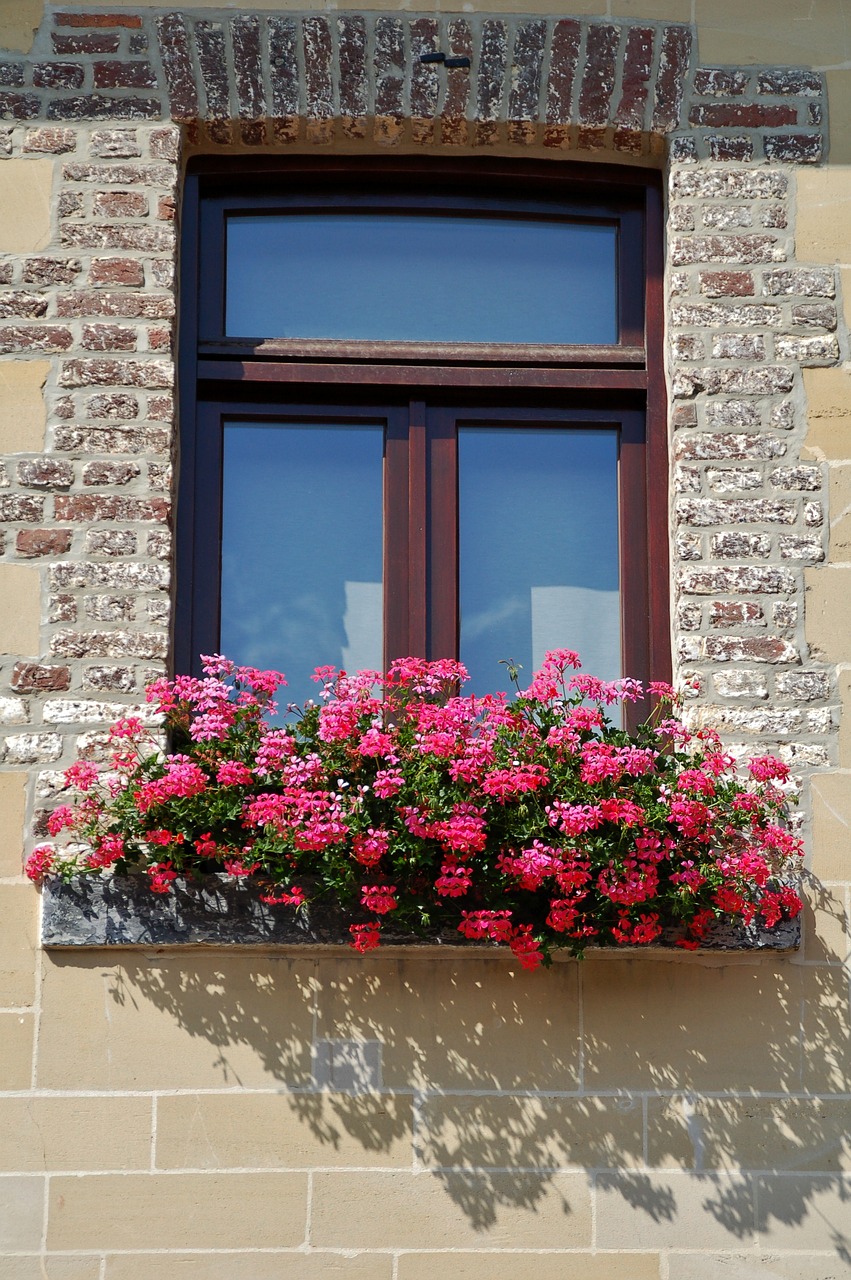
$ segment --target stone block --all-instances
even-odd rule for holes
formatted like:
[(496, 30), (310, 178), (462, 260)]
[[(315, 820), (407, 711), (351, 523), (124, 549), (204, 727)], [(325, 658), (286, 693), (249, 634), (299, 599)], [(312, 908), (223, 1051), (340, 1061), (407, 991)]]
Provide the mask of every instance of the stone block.
[(469, 1097), (433, 1098), (422, 1103), (419, 1159), (429, 1166), (445, 1169), (503, 1167), (533, 1169), (571, 1166), (612, 1168), (639, 1167), (643, 1164), (643, 1124), (641, 1099), (624, 1096), (613, 1098), (557, 1098), (540, 1095), (536, 1097)]
[(851, 58), (851, 47), (841, 8), (831, 0), (815, 0), (812, 6), (802, 9), (799, 0), (777, 0), (770, 7), (760, 3), (743, 8), (739, 0), (695, 0), (694, 19), (698, 23), (701, 61), (707, 65), (786, 65), (794, 67), (821, 65), (836, 66)]
[(567, 1248), (588, 1248), (591, 1243), (590, 1192), (585, 1174), (536, 1174), (525, 1173), (451, 1174), (376, 1172), (355, 1173), (317, 1172), (313, 1176), (312, 1241), (316, 1247), (417, 1249), (441, 1244), (459, 1248), (551, 1248), (555, 1244)]
[(844, 663), (851, 660), (851, 567), (834, 565), (805, 570), (806, 606), (806, 634), (811, 657)]
[(50, 242), (51, 228), (51, 205), (54, 170), (54, 162), (48, 158), (16, 159), (3, 160), (3, 184), (0, 190), (0, 253), (27, 253), (42, 249)]
[(32, 453), (40, 452), (43, 448), (46, 413), (43, 390), (50, 366), (48, 361), (6, 361), (0, 362), (0, 419), (3, 423), (3, 452), (9, 454), (21, 452)]
[(310, 1045), (313, 1033), (313, 964), (308, 960), (195, 951), (181, 955), (161, 955), (153, 959), (142, 952), (119, 959), (95, 951), (66, 958), (58, 955), (45, 958), (38, 1078), (41, 1088), (66, 1089), (79, 1087), (80, 1062), (86, 1063), (86, 1086), (91, 1089), (142, 1089), (258, 1087), (310, 1084)]
[[(563, 1252), (525, 1253), (513, 1251), (503, 1254), (491, 1252), (475, 1253), (459, 1253), (450, 1255), (453, 1280), (516, 1280), (520, 1277), (531, 1280), (658, 1280), (660, 1269), (659, 1255), (649, 1253)], [(406, 1253), (399, 1256), (398, 1280), (435, 1280), (435, 1255), (427, 1253)]]
[[(152, 1104), (150, 1097), (0, 1097), (0, 1170), (14, 1172), (33, 1172), (146, 1169), (150, 1167)], [(77, 1066), (83, 1072), (83, 1063)]]
[(57, 1176), (51, 1179), (48, 1213), (47, 1247), (56, 1251), (171, 1249), (240, 1249), (297, 1246), (304, 1240), (307, 1205), (307, 1175), (292, 1173), (228, 1173), (148, 1174)]
[(37, 932), (38, 900), (32, 885), (26, 883), (18, 885), (0, 885), (0, 1007), (31, 1006), (35, 993), (35, 943)]
[(41, 1247), (42, 1227), (44, 1208), (44, 1177), (11, 1176), (0, 1178), (0, 1248), (5, 1254), (20, 1251), (38, 1251)]
[(0, 618), (0, 653), (29, 657), (38, 655), (40, 630), (40, 576), (38, 570), (28, 565), (0, 564), (0, 598), (3, 602), (3, 609)]
[(2, 1012), (0, 1016), (0, 1076), (6, 1089), (19, 1090), (29, 1089), (31, 1083), (33, 1051), (34, 1019), (32, 1013)]
[(843, 368), (810, 368), (803, 371), (804, 387), (807, 399), (807, 433), (804, 444), (816, 457), (846, 459), (851, 455), (851, 375)]
[(848, 1206), (851, 1195), (851, 1177), (798, 1175), (794, 1176), (767, 1176), (756, 1179), (756, 1203), (759, 1245), (763, 1248), (799, 1250), (806, 1253), (817, 1250), (836, 1250), (842, 1259), (845, 1252), (844, 1240), (847, 1234)]
[(818, 773), (811, 780), (813, 819), (813, 873), (821, 879), (830, 882), (851, 880), (851, 773), (843, 772)]
[(386, 1095), (368, 1097), (326, 1093), (312, 1095), (205, 1093), (161, 1097), (158, 1101), (155, 1164), (158, 1169), (240, 1167), (282, 1169), (310, 1166), (407, 1166), (411, 1164), (412, 1132), (411, 1099)]
[(22, 870), (23, 834), (25, 812), (27, 775), (23, 772), (0, 772), (0, 877), (12, 877), (20, 874)]
[(799, 260), (829, 263), (849, 263), (848, 227), (851, 222), (851, 165), (832, 165), (822, 168), (800, 170), (797, 183), (798, 203), (796, 246)]
[(0, 1280), (100, 1280), (100, 1260), (96, 1257), (77, 1257), (38, 1255), (0, 1258)]
[(107, 1257), (105, 1280), (163, 1280), (230, 1280), (301, 1280), (391, 1280), (393, 1260), (391, 1255), (374, 1253), (352, 1257), (316, 1251), (308, 1255), (291, 1252), (229, 1252), (225, 1255), (180, 1253), (112, 1255)]
[(0, 13), (0, 49), (25, 53), (29, 52), (32, 46), (34, 34), (42, 22), (44, 11), (44, 0), (15, 0), (15, 4), (7, 6)]
[(641, 1173), (600, 1174), (597, 1183), (596, 1210), (596, 1244), (605, 1249), (645, 1249), (664, 1248), (693, 1250), (753, 1245), (756, 1241), (753, 1187), (749, 1178), (730, 1174), (695, 1174), (677, 1171)]
[(847, 1265), (844, 1259), (826, 1255), (808, 1256), (800, 1252), (784, 1256), (776, 1252), (751, 1252), (746, 1253), (700, 1253), (669, 1254), (668, 1273), (669, 1280), (718, 1280), (722, 1275), (725, 1280), (814, 1280), (845, 1280)]

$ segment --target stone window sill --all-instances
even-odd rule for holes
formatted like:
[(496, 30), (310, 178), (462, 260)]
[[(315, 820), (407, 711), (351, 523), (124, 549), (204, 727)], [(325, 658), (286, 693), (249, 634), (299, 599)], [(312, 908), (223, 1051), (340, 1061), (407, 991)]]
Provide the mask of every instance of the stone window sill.
[[(257, 889), (249, 882), (212, 875), (199, 882), (176, 881), (168, 895), (154, 895), (143, 877), (81, 877), (69, 883), (49, 879), (43, 887), (42, 944), (50, 948), (153, 947), (195, 945), (224, 947), (348, 945), (349, 937), (337, 911), (331, 908), (312, 909), (309, 915), (284, 906), (269, 906), (260, 901)], [(699, 950), (715, 952), (795, 951), (800, 945), (800, 918), (782, 923), (771, 930), (718, 924)], [(467, 943), (454, 934), (445, 932), (427, 940), (396, 934), (386, 927), (381, 946), (439, 947), (445, 951), (495, 951), (491, 943)], [(628, 953), (667, 950), (689, 955), (665, 937), (650, 948), (623, 948)], [(606, 949), (606, 954), (619, 955), (622, 949)]]

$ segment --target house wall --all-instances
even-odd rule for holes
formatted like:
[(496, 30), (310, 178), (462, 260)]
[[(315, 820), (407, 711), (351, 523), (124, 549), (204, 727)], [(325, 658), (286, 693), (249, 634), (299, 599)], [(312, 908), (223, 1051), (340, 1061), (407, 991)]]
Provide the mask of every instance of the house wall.
[[(158, 1280), (162, 1277), (417, 1280), (430, 1276), (604, 1280), (837, 1280), (851, 1269), (848, 923), (851, 750), (846, 713), (851, 653), (851, 407), (846, 369), (851, 215), (851, 14), (840, 0), (664, 0), (572, 5), (577, 23), (543, 4), (524, 17), (483, 2), (422, 19), (269, 4), (248, 13), (184, 3), (182, 16), (123, 0), (62, 7), (22, 0), (0, 20), (0, 325), (0, 730), (0, 1280)], [(775, 746), (801, 777), (810, 870), (802, 951), (793, 955), (593, 957), (529, 975), (502, 957), (197, 950), (48, 952), (38, 946), (38, 892), (21, 876), (21, 859), (61, 793), (61, 769), (80, 752), (98, 756), (104, 727), (167, 662), (170, 619), (174, 274), (181, 174), (189, 154), (257, 150), (488, 153), (652, 165), (666, 172), (666, 364), (670, 398), (673, 642), (677, 675), (696, 677), (691, 715), (720, 724), (730, 745)], [(416, 53), (447, 41), (474, 58), (473, 79), (421, 68)], [(195, 61), (192, 30), (199, 20), (210, 60)], [(289, 54), (274, 65), (269, 39)]]

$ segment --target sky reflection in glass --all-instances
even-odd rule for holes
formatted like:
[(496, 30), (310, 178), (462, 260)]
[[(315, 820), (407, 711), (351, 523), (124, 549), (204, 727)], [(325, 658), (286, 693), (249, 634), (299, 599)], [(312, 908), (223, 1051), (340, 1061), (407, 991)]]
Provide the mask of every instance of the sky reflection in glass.
[(412, 341), (590, 344), (617, 343), (616, 294), (616, 230), (614, 226), (483, 216), (369, 213), (312, 213), (229, 217), (227, 241), (226, 330), (228, 336)]
[(350, 670), (383, 667), (383, 425), (365, 426), (233, 422), (225, 424), (222, 529), (221, 650), (241, 664), (284, 670), (289, 684), (279, 695), (280, 704), (317, 697), (318, 686), (308, 678), (317, 665), (331, 664)]
[(607, 429), (461, 428), (459, 434), (460, 656), (474, 677), (467, 689), (479, 693), (509, 686), (503, 658), (521, 663), (520, 686), (525, 687), (548, 649), (565, 647), (579, 651), (586, 671), (610, 680), (621, 676), (618, 528), (617, 431)]

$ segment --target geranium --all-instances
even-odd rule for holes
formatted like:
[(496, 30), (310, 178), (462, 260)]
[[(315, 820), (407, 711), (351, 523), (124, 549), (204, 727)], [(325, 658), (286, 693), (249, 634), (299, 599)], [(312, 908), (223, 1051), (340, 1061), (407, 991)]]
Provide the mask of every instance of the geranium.
[(352, 947), (363, 952), (380, 945), (382, 919), (392, 915), (393, 936), (451, 930), (463, 939), (509, 946), (523, 968), (547, 963), (556, 947), (580, 954), (586, 945), (644, 947), (663, 935), (686, 949), (696, 949), (718, 917), (773, 926), (800, 913), (801, 902), (791, 883), (800, 860), (801, 844), (785, 822), (787, 765), (765, 754), (744, 762), (741, 774), (711, 728), (693, 732), (678, 717), (676, 700), (666, 684), (649, 687), (658, 709), (632, 733), (618, 726), (606, 708), (646, 697), (636, 680), (608, 682), (577, 672), (578, 655), (564, 649), (550, 654), (524, 693), (466, 697), (460, 691), (467, 674), (457, 662), (408, 658), (393, 663), (388, 675), (318, 668), (321, 697), (275, 723), (273, 698), (284, 676), (240, 666), (217, 654), (204, 659), (204, 676), (155, 680), (145, 696), (164, 720), (171, 748), (165, 754), (138, 717), (126, 716), (111, 730), (112, 752), (103, 766), (82, 760), (64, 772), (69, 791), (47, 820), (51, 835), (72, 845), (38, 845), (25, 864), (30, 877), (144, 870), (153, 893), (168, 894), (179, 877), (207, 874), (256, 879), (262, 900), (276, 911), (310, 910), (313, 900), (334, 903), (349, 916)]

